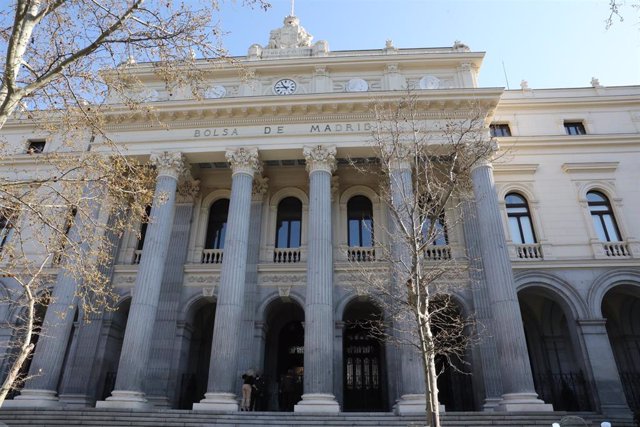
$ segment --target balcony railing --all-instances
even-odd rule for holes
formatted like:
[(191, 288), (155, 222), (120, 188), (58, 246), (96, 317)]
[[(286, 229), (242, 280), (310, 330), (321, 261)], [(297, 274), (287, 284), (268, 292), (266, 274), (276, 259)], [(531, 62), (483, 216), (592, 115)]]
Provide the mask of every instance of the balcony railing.
[(273, 259), (274, 263), (296, 263), (300, 262), (301, 258), (301, 248), (274, 248), (274, 254)]
[(451, 247), (448, 245), (432, 245), (426, 247), (423, 254), (425, 259), (431, 261), (436, 261), (447, 260), (451, 259)]
[(538, 243), (533, 243), (531, 244), (515, 244), (516, 255), (518, 259), (527, 260), (543, 260), (543, 255), (541, 245)]
[(223, 259), (223, 249), (203, 249), (201, 259), (201, 264), (221, 264)]
[(604, 252), (607, 257), (630, 257), (630, 253), (629, 248), (627, 243), (623, 242), (602, 242)]
[(376, 260), (375, 247), (349, 247), (347, 250), (347, 257), (349, 261), (356, 262), (372, 262)]
[(144, 251), (140, 250), (135, 250), (134, 253), (132, 264), (136, 265), (139, 264), (140, 264), (142, 253)]

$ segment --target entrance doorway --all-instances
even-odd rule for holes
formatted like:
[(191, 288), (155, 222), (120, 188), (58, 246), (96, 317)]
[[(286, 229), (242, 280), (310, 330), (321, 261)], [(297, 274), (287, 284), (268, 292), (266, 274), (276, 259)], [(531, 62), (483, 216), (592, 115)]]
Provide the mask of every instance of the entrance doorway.
[(256, 402), (257, 410), (282, 411), (293, 411), (293, 406), (300, 401), (303, 392), (304, 356), (304, 311), (298, 304), (289, 300), (279, 299), (272, 302), (267, 309), (266, 325), (267, 329), (264, 372), (265, 386), (265, 392)]
[(353, 301), (346, 307), (344, 317), (345, 327), (343, 335), (343, 364), (344, 412), (366, 412), (387, 411), (388, 407), (386, 399), (386, 385), (384, 344), (374, 332), (382, 325), (382, 315), (381, 310), (369, 301)]
[(204, 299), (196, 303), (192, 309), (189, 317), (191, 328), (191, 334), (189, 342), (189, 349), (187, 361), (187, 369), (182, 374), (179, 379), (180, 385), (180, 392), (178, 400), (178, 409), (191, 409), (193, 404), (200, 401), (206, 392), (207, 388), (211, 351), (216, 305), (212, 299)]

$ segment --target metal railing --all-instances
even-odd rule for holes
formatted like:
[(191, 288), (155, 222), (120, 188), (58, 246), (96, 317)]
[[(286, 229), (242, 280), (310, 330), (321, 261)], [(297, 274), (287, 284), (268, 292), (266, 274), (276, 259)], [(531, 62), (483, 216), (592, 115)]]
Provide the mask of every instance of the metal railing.
[(541, 399), (548, 403), (551, 403), (556, 411), (592, 411), (592, 403), (590, 399), (590, 387), (581, 371), (574, 373), (564, 373), (560, 374), (546, 373), (534, 375), (535, 389)]
[(203, 249), (201, 259), (201, 264), (221, 264), (223, 259), (223, 249)]

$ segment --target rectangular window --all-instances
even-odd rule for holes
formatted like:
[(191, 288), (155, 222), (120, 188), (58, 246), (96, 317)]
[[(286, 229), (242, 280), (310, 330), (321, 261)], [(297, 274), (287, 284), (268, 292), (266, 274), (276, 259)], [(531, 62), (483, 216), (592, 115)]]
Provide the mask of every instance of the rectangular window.
[(491, 124), (490, 127), (490, 133), (492, 137), (507, 137), (511, 136), (511, 133), (510, 128), (508, 124)]
[(30, 154), (35, 154), (42, 153), (44, 150), (46, 142), (45, 140), (31, 140), (28, 142), (27, 153)]
[(569, 135), (585, 135), (586, 131), (583, 123), (581, 122), (564, 122), (564, 126), (566, 134)]

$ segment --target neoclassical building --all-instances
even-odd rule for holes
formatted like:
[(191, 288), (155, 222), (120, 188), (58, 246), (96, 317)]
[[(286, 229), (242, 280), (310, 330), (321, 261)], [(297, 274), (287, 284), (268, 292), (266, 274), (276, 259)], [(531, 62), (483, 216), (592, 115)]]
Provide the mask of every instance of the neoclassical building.
[[(371, 100), (397, 101), (411, 87), (426, 121), (452, 117), (472, 103), (486, 111), (487, 130), (500, 144), (499, 160), (477, 165), (472, 174), (475, 200), (444, 214), (445, 234), (424, 257), (472, 259), (467, 288), (454, 295), (461, 312), (475, 316), (490, 332), (468, 351), (464, 366), (470, 376), (448, 369), (440, 377), (440, 398), (447, 411), (593, 411), (624, 418), (640, 406), (640, 87), (602, 87), (595, 79), (585, 88), (508, 90), (478, 87), (477, 75), (484, 55), (457, 41), (452, 47), (399, 49), (390, 42), (381, 50), (331, 51), (326, 41), (313, 42), (295, 16), (287, 16), (282, 27), (271, 32), (268, 44), (251, 46), (246, 57), (237, 58), (249, 77), (240, 78), (237, 66), (211, 66), (205, 99), (193, 99), (187, 92), (166, 87), (149, 64), (130, 65), (166, 128), (155, 127), (136, 115), (118, 115), (106, 126), (111, 138), (126, 148), (129, 155), (152, 162), (157, 168), (156, 195), (167, 199), (151, 208), (149, 224), (141, 224), (142, 240), (133, 233), (123, 236), (113, 262), (112, 284), (121, 297), (116, 310), (85, 323), (80, 312), (63, 327), (40, 338), (29, 369), (38, 373), (6, 406), (143, 408), (153, 406), (179, 409), (237, 411), (243, 371), (262, 370), (267, 386), (264, 410), (308, 412), (372, 411), (419, 412), (424, 409), (424, 385), (417, 355), (409, 348), (386, 344), (368, 336), (357, 321), (386, 314), (352, 279), (354, 256), (383, 271), (387, 266), (376, 258), (375, 249), (389, 242), (374, 226), (390, 220), (374, 176), (355, 172), (352, 162), (371, 162)], [(13, 121), (2, 129), (10, 142), (27, 149), (35, 134)], [(2, 326), (16, 321), (14, 309), (0, 306)], [(34, 156), (18, 150), (14, 155), (27, 170)], [(59, 275), (52, 283), (53, 289), (74, 287)], [(2, 342), (11, 342), (11, 328), (1, 329)]]

